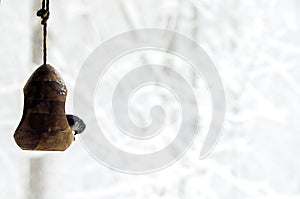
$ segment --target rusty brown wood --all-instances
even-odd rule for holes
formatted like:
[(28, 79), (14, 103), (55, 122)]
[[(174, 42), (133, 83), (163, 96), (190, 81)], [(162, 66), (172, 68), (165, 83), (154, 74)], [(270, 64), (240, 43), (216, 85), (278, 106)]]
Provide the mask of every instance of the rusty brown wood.
[(14, 135), (16, 143), (24, 150), (56, 151), (64, 151), (70, 146), (74, 139), (72, 131), (68, 123), (65, 112), (65, 104), (67, 93), (67, 89), (65, 83), (55, 69), (47, 64), (38, 68), (29, 79), (24, 88), (24, 107), (22, 119)]

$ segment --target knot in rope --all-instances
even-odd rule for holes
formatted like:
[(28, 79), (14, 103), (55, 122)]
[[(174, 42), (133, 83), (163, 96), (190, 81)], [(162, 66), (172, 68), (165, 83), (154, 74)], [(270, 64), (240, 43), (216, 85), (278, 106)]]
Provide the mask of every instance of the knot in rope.
[(46, 24), (48, 19), (49, 19), (50, 14), (49, 10), (47, 10), (43, 8), (41, 9), (37, 12), (37, 16), (40, 17), (41, 17), (42, 21), (41, 22), (42, 25), (45, 25)]

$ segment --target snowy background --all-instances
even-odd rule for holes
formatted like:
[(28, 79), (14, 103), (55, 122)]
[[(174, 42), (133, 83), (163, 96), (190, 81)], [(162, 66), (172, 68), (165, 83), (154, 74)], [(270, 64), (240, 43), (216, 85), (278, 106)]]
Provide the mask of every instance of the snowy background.
[[(109, 169), (95, 161), (77, 140), (65, 153), (46, 153), (24, 152), (17, 147), (13, 139), (13, 134), (21, 118), (23, 106), (23, 96), (22, 89), (31, 73), (41, 64), (41, 27), (35, 14), (41, 3), (35, 0), (2, 0), (0, 8), (0, 133), (0, 198), (21, 199), (81, 199), (85, 198), (94, 199), (148, 199), (295, 199), (300, 197), (300, 162), (298, 158), (300, 154), (299, 118), (300, 78), (300, 22), (300, 2), (296, 0), (180, 0), (51, 0), (51, 17), (49, 23), (49, 62), (61, 72), (69, 89), (67, 112), (72, 112), (73, 93), (76, 79), (81, 66), (90, 53), (100, 44), (112, 36), (125, 31), (143, 27), (167, 28), (184, 34), (195, 40), (204, 48), (216, 65), (224, 84), (226, 95), (227, 115), (222, 138), (211, 155), (204, 160), (197, 160), (201, 144), (194, 144), (182, 159), (166, 169), (153, 174), (141, 175), (122, 174)], [(209, 98), (204, 94), (208, 99), (203, 99), (202, 108), (209, 104)], [(200, 143), (204, 136), (199, 136), (195, 143)], [(203, 109), (209, 116), (209, 109)], [(205, 123), (204, 111), (201, 117)], [(205, 124), (201, 130), (205, 131)]]

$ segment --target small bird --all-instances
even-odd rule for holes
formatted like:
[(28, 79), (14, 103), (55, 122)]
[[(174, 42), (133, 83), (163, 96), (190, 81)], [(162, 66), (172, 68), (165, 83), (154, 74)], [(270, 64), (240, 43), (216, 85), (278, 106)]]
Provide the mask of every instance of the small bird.
[[(72, 115), (66, 115), (68, 123), (69, 123), (69, 127), (70, 126), (72, 131), (74, 131), (74, 135), (80, 134), (85, 130), (86, 126), (84, 122), (79, 117)], [(74, 139), (75, 141), (75, 136)]]

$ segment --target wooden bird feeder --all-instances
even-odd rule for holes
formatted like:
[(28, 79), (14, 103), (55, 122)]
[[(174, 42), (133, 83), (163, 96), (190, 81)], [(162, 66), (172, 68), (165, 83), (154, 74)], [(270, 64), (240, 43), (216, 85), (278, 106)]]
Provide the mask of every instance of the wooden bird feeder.
[(44, 54), (44, 64), (37, 69), (31, 76), (25, 86), (23, 91), (24, 93), (24, 106), (22, 119), (14, 134), (14, 138), (17, 144), (21, 149), (26, 150), (51, 151), (64, 151), (71, 145), (74, 139), (73, 131), (77, 134), (82, 132), (85, 128), (85, 125), (82, 120), (75, 116), (65, 114), (65, 105), (67, 94), (67, 88), (63, 80), (55, 69), (47, 63), (47, 46), (46, 42), (47, 32), (47, 21), (49, 17), (49, 0), (43, 0), (43, 7), (37, 13), (38, 16), (42, 18), (41, 23), (44, 27), (44, 46), (43, 50)]
[(31, 76), (24, 88), (24, 107), (22, 119), (14, 135), (16, 143), (24, 150), (60, 151), (64, 151), (70, 146), (74, 139), (72, 131), (68, 123), (65, 111), (65, 104), (67, 93), (66, 85), (55, 69), (49, 65), (42, 65)]

